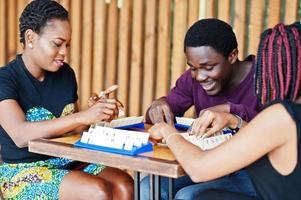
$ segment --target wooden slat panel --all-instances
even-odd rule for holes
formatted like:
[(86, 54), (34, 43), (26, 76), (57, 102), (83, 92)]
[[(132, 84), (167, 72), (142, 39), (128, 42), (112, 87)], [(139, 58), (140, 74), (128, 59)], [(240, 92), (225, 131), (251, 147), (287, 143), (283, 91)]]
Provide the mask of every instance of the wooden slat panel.
[[(256, 53), (259, 37), (264, 24), (263, 14), (265, 6), (269, 7), (268, 16), (266, 25), (270, 27), (279, 22), (281, 5), (282, 0), (269, 0), (268, 6), (263, 3), (268, 1), (256, 0), (156, 0), (149, 1), (135, 0), (134, 9), (132, 0), (123, 0), (122, 7), (119, 11), (116, 7), (116, 0), (110, 0), (113, 10), (108, 11), (104, 0), (58, 0), (70, 13), (72, 30), (71, 52), (67, 59), (75, 71), (79, 84), (81, 105), (85, 105), (87, 99), (90, 95), (92, 89), (95, 93), (104, 88), (104, 82), (108, 85), (115, 83), (118, 75), (118, 83), (120, 87), (117, 94), (119, 99), (131, 110), (126, 114), (135, 115), (142, 114), (152, 99), (165, 95), (184, 70), (186, 65), (183, 50), (183, 39), (188, 27), (198, 19), (200, 14), (203, 17), (217, 17), (229, 23), (231, 9), (234, 11), (234, 30), (237, 36), (241, 60), (244, 56), (242, 52)], [(16, 53), (22, 50), (19, 40), (18, 29), (18, 18), (25, 5), (32, 0), (0, 0), (0, 66), (15, 58)], [(296, 20), (299, 0), (285, 0), (284, 23), (291, 23)], [(246, 11), (246, 3), (250, 1), (250, 27), (247, 23)], [(144, 15), (148, 20), (158, 18), (156, 25), (151, 21), (144, 26)], [(151, 4), (157, 1), (157, 9), (159, 13), (155, 14)], [(142, 74), (148, 78), (143, 86)], [(154, 29), (158, 31), (157, 39), (151, 34), (155, 34)], [(246, 43), (250, 44), (246, 50)], [(145, 43), (142, 41), (146, 35)], [(235, 8), (230, 8), (232, 4)], [(144, 7), (149, 10), (144, 11)], [(151, 47), (156, 46), (156, 50)], [(109, 32), (110, 36), (105, 34)], [(151, 77), (155, 77), (154, 81)]]
[(19, 0), (17, 1), (17, 5), (16, 22), (16, 31), (17, 29), (16, 37), (17, 53), (21, 53), (23, 50), (23, 44), (21, 44), (19, 40), (20, 40), (19, 31), (19, 19), (21, 15), (22, 12), (28, 3), (28, 1), (26, 0)]
[(207, 0), (205, 1), (206, 5), (206, 12), (205, 17), (208, 18), (214, 18), (215, 16), (215, 0)]
[(269, 11), (268, 17), (267, 28), (271, 28), (277, 24), (278, 22), (279, 24), (280, 18), (280, 10), (281, 0), (274, 0), (272, 1), (270, 0), (269, 3), (268, 7)]
[(218, 5), (218, 18), (230, 24), (230, 8), (231, 4), (230, 0), (219, 0)]
[(173, 33), (173, 42), (172, 57), (171, 82), (171, 86), (175, 86), (174, 85), (176, 81), (184, 71), (186, 67), (186, 61), (183, 50), (183, 43), (187, 28), (187, 14), (188, 2), (185, 0), (175, 0), (174, 16)]
[(68, 0), (59, 0), (58, 2), (67, 10), (69, 11), (70, 9), (70, 1)]
[(95, 2), (94, 11), (94, 23), (93, 28), (94, 26), (93, 33), (94, 31), (93, 38), (93, 63), (92, 84), (92, 92), (98, 93), (99, 92), (104, 89), (104, 84), (105, 54), (105, 47), (106, 41), (105, 43), (106, 31), (106, 3), (103, 1), (96, 0)]
[(188, 27), (189, 27), (196, 22), (199, 18), (199, 0), (189, 0), (188, 15)]
[(119, 44), (118, 57), (119, 55), (118, 64), (118, 82), (119, 88), (117, 92), (117, 96), (119, 100), (123, 103), (126, 109), (126, 114), (128, 114), (128, 110), (129, 84), (130, 62), (130, 51), (131, 37), (132, 9), (132, 0), (125, 0), (122, 7), (120, 10), (119, 22), (119, 41), (118, 39)]
[(91, 0), (85, 0), (83, 4), (83, 22), (82, 26), (85, 28), (83, 28), (82, 47), (82, 54), (81, 69), (80, 67), (81, 73), (80, 95), (81, 103), (81, 108), (82, 108), (86, 107), (88, 98), (91, 94), (91, 86), (92, 64), (92, 41), (93, 35), (92, 31), (93, 21), (92, 15), (93, 17), (93, 1)]
[(106, 32), (107, 31), (106, 37), (107, 35), (106, 56), (106, 78), (105, 87), (107, 87), (111, 85), (116, 84), (116, 79), (117, 59), (117, 33), (118, 27), (117, 29), (118, 21), (118, 15), (117, 0), (111, 0), (108, 10), (108, 20)]
[(0, 12), (1, 16), (0, 17), (0, 66), (2, 66), (6, 64), (6, 39), (4, 38), (8, 37), (6, 35), (6, 16), (6, 0), (0, 0)]
[(80, 0), (74, 0), (71, 2), (70, 9), (70, 18), (72, 29), (71, 41), (70, 50), (70, 65), (73, 69), (75, 72), (79, 86), (79, 93), (80, 91), (80, 87), (81, 83), (82, 83), (80, 74), (81, 54), (81, 26), (82, 20), (81, 9), (82, 1)]
[(244, 56), (245, 48), (245, 43), (246, 25), (246, 0), (236, 0), (235, 2), (235, 6), (234, 11), (235, 9), (234, 22), (234, 31), (236, 35), (238, 44), (239, 56), (240, 59), (243, 59), (245, 55)]
[(144, 72), (143, 81), (143, 91), (142, 100), (143, 98), (142, 107), (142, 113), (145, 113), (147, 109), (150, 105), (153, 99), (154, 95), (155, 85), (154, 85), (156, 69), (156, 43), (157, 35), (156, 31), (157, 17), (157, 0), (150, 0), (146, 1), (146, 3), (147, 8), (145, 12), (145, 25), (144, 48), (144, 67), (143, 74)]
[[(58, 1), (68, 12), (69, 10), (69, 18), (70, 16), (70, 0), (60, 0)], [(70, 63), (70, 55), (67, 55), (65, 59), (65, 62)]]
[(170, 32), (171, 30), (171, 0), (166, 0), (164, 1), (160, 1), (159, 6), (159, 19), (158, 25), (159, 23), (158, 32), (158, 37), (157, 66), (156, 93), (155, 97), (157, 98), (166, 95), (169, 89), (169, 76), (170, 60), (171, 38)]
[(251, 3), (251, 12), (250, 10), (251, 16), (250, 20), (249, 33), (249, 47), (248, 52), (251, 54), (256, 54), (257, 52), (258, 45), (259, 43), (260, 35), (263, 29), (263, 17), (264, 5), (264, 1), (260, 0), (252, 0)]
[(287, 24), (295, 22), (297, 18), (298, 1), (299, 0), (286, 0), (286, 4), (284, 23)]
[[(188, 25), (187, 29), (199, 19), (199, 0), (189, 0), (188, 17)], [(195, 111), (194, 106), (189, 109), (189, 110), (185, 112), (185, 117), (194, 117), (195, 115)]]
[(8, 2), (7, 0), (8, 6), (8, 10), (7, 8), (8, 15), (7, 20), (8, 28), (7, 26), (8, 32), (8, 36), (7, 34), (8, 41), (7, 51), (8, 60), (6, 61), (10, 61), (14, 59), (16, 55), (17, 45), (17, 30), (19, 30), (15, 27), (17, 27), (16, 19), (17, 15), (17, 4), (16, 0), (9, 0)]
[(131, 65), (130, 88), (130, 92), (129, 103), (130, 113), (129, 111), (130, 116), (136, 116), (141, 114), (141, 108), (140, 110), (141, 100), (142, 79), (141, 74), (142, 76), (142, 64), (143, 64), (142, 60), (143, 50), (142, 52), (143, 42), (143, 29), (144, 25), (143, 20), (144, 8), (143, 1), (139, 0), (134, 0), (133, 9), (133, 15), (132, 40), (131, 61)]

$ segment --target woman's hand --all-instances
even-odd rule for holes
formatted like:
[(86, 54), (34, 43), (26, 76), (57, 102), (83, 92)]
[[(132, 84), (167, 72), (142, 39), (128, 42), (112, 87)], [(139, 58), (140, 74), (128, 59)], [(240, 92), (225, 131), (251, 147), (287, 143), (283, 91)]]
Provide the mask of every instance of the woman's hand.
[(237, 118), (233, 115), (231, 113), (214, 111), (210, 110), (205, 110), (194, 122), (192, 126), (191, 133), (191, 134), (195, 134), (199, 136), (207, 137), (222, 130), (223, 128), (228, 127), (232, 127), (235, 123), (234, 128), (237, 123)]
[(174, 127), (174, 126), (168, 124), (164, 122), (160, 122), (162, 123), (158, 123), (152, 126), (148, 131), (150, 133), (150, 137), (154, 140), (157, 141), (161, 141), (162, 139), (166, 139), (170, 134), (178, 132)]
[(93, 94), (89, 97), (88, 102), (88, 107), (90, 108), (91, 107), (98, 102), (101, 98), (102, 97), (100, 97), (95, 93), (91, 93)]
[(100, 98), (90, 107), (86, 110), (79, 112), (79, 117), (77, 117), (78, 122), (88, 125), (98, 122), (103, 121), (110, 121), (115, 118), (118, 114), (117, 101), (114, 99), (110, 99)]

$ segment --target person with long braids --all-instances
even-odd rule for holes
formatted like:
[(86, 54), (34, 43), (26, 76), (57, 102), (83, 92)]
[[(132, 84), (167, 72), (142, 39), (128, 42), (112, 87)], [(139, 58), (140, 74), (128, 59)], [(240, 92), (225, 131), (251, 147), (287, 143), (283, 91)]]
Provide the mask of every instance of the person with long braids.
[(39, 138), (53, 138), (74, 131), (79, 131), (96, 122), (110, 120), (117, 111), (117, 103), (115, 99), (103, 98), (87, 109), (82, 111), (77, 111), (77, 86), (74, 71), (63, 59), (67, 56), (71, 33), (71, 29), (68, 17), (68, 11), (55, 1), (47, 0), (36, 0), (29, 3), (23, 11), (19, 19), (20, 40), (24, 47), (22, 54), (17, 55), (15, 59), (0, 69), (0, 132), (1, 154), (4, 162), (0, 167), (0, 188), (4, 199), (14, 199), (18, 200), (31, 199), (119, 199), (133, 199), (133, 179), (125, 172), (119, 169), (112, 168), (97, 164), (90, 164), (78, 166), (74, 161), (62, 158), (55, 158), (28, 152), (28, 141)]
[[(195, 199), (210, 200), (228, 199), (235, 200), (285, 200), (299, 200), (301, 196), (301, 107), (301, 90), (300, 86), (301, 76), (301, 26), (300, 21), (290, 25), (277, 24), (274, 28), (268, 29), (262, 33), (258, 50), (256, 65), (255, 91), (260, 101), (267, 107), (234, 135), (230, 140), (211, 150), (204, 151), (188, 142), (171, 126), (165, 123), (158, 123), (150, 129), (151, 136), (155, 139), (164, 139), (176, 158), (193, 181), (200, 182), (216, 179), (245, 167), (249, 173), (258, 196), (254, 197), (242, 193), (217, 189), (195, 192)], [(230, 113), (214, 111), (206, 111), (193, 125), (194, 130), (200, 135), (207, 133), (209, 135), (225, 126), (236, 126), (237, 118)], [(185, 190), (189, 190), (189, 186), (179, 191), (176, 195), (175, 199), (187, 199), (180, 194)], [(211, 125), (211, 130), (203, 130), (202, 123), (206, 126)]]

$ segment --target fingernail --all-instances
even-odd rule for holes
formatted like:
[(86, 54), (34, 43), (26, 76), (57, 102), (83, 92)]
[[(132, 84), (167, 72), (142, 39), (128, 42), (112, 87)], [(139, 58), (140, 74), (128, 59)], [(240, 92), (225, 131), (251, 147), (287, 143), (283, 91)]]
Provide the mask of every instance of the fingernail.
[(201, 137), (201, 139), (203, 139), (207, 137), (209, 135), (207, 134), (203, 134)]

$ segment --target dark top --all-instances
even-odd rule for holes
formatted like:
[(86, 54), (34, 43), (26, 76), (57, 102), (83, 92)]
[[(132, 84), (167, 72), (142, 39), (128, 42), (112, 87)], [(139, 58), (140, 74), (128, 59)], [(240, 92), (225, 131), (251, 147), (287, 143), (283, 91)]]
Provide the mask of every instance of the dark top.
[(234, 90), (227, 92), (222, 91), (218, 94), (213, 96), (207, 94), (200, 84), (192, 77), (190, 69), (185, 72), (180, 77), (176, 82), (175, 86), (169, 93), (166, 98), (167, 102), (172, 110), (175, 116), (182, 116), (193, 104), (196, 110), (197, 116), (201, 110), (214, 106), (221, 104), (230, 103), (230, 112), (239, 116), (246, 121), (250, 121), (261, 109), (260, 103), (258, 102), (257, 98), (254, 94), (253, 90), (254, 82), (254, 56), (249, 56), (244, 60), (253, 62), (252, 68), (249, 73), (246, 77)]
[[(57, 72), (46, 72), (44, 81), (40, 81), (33, 77), (24, 65), (21, 55), (17, 55), (16, 59), (0, 69), (0, 101), (8, 99), (13, 99), (17, 101), (24, 113), (27, 121), (35, 121), (48, 120), (73, 113), (74, 111), (74, 106), (78, 98), (77, 93), (77, 85), (75, 75), (72, 69), (65, 63)], [(0, 133), (1, 153), (3, 161), (7, 163), (13, 163), (30, 162), (47, 159), (48, 156), (41, 155), (28, 152), (28, 148), (18, 148), (13, 141), (3, 128), (0, 125)], [(25, 132), (19, 134), (27, 134)]]
[[(266, 200), (300, 200), (301, 198), (301, 144), (301, 128), (301, 105), (293, 103), (289, 101), (280, 102), (286, 109), (296, 123), (297, 131), (297, 139), (298, 157), (298, 161), (296, 166), (292, 173), (288, 175), (284, 176), (280, 174), (274, 169), (269, 160), (267, 155), (263, 157), (251, 165), (247, 168), (257, 191), (259, 198)], [(262, 142), (268, 142), (267, 140)]]

